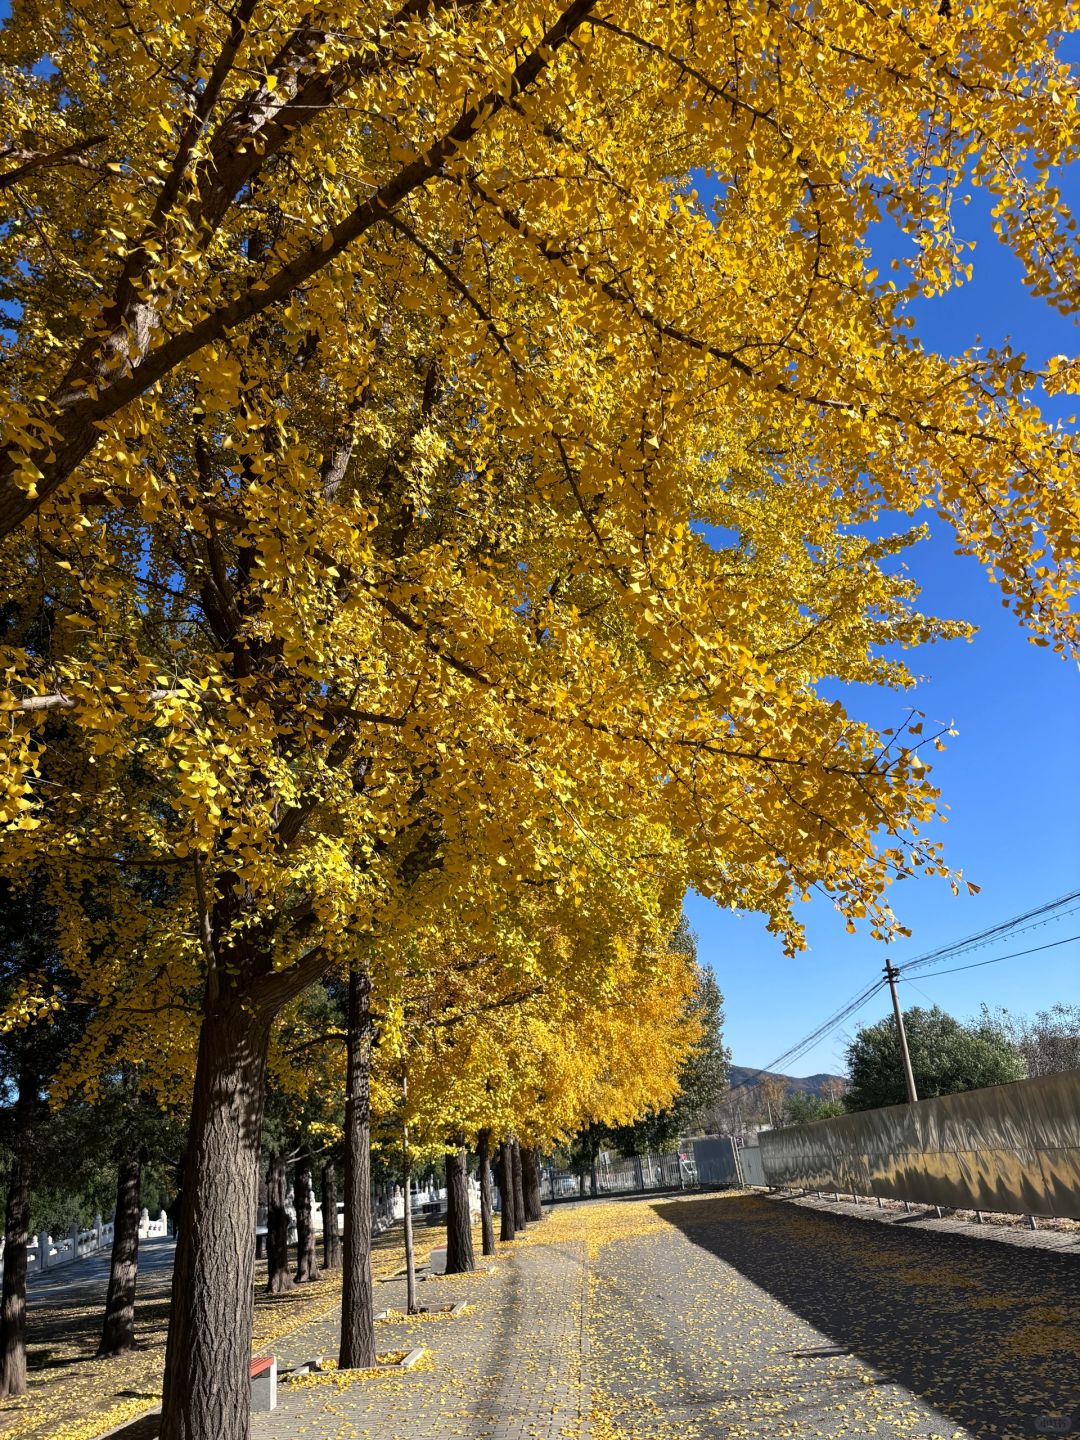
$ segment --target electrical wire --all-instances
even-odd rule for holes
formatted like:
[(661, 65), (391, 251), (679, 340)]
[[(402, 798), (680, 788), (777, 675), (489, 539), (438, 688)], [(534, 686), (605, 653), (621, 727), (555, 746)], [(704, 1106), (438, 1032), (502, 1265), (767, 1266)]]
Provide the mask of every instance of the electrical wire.
[[(1004, 961), (1036, 953), (1080, 940), (1080, 934), (1072, 936), (1038, 946), (977, 962), (972, 962), (968, 964), (942, 971), (938, 971), (931, 975), (923, 975), (922, 979), (933, 979), (943, 976), (995, 964)], [(907, 967), (901, 965), (899, 978), (903, 980), (907, 979), (903, 972)]]
[(775, 1071), (777, 1066), (794, 1061), (838, 1027), (887, 984), (884, 978), (869, 986), (835, 1012), (812, 1032), (766, 1065), (738, 1082), (732, 1089), (744, 1088), (755, 1083), (763, 1076)]
[[(1004, 937), (1048, 922), (1053, 919), (1060, 919), (1080, 908), (1080, 890), (1063, 896), (962, 939), (915, 957), (898, 968), (902, 970), (920, 969), (951, 958), (974, 948), (991, 943)], [(1054, 914), (1066, 906), (1070, 907), (1060, 915)]]
[[(906, 970), (921, 970), (1012, 934), (1018, 934), (1056, 919), (1062, 919), (1080, 909), (1080, 891), (1075, 891), (950, 944), (925, 953), (895, 968), (902, 979)], [(882, 978), (855, 996), (802, 1040), (731, 1088), (735, 1090), (752, 1085), (781, 1065), (794, 1061), (837, 1028), (888, 983)], [(992, 964), (1053, 948), (1080, 938), (1075, 936), (1022, 951), (936, 972), (944, 975)]]

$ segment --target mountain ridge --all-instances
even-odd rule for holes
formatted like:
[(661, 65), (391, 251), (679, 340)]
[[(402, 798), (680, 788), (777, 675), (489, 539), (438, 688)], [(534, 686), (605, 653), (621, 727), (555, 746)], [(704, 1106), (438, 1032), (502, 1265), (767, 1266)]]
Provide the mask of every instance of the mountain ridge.
[(732, 1064), (729, 1068), (729, 1084), (732, 1089), (743, 1086), (751, 1089), (751, 1084), (766, 1079), (781, 1081), (784, 1085), (786, 1093), (802, 1092), (820, 1097), (823, 1095), (825, 1086), (832, 1082), (839, 1082), (846, 1087), (847, 1081), (845, 1076), (827, 1073), (820, 1073), (805, 1077), (796, 1077), (769, 1071), (759, 1072), (755, 1067), (744, 1067)]

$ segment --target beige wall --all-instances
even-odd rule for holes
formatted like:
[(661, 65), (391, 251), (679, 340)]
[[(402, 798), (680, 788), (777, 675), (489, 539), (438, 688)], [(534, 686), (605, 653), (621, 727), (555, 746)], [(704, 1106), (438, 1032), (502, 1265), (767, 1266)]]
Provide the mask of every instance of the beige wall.
[(1080, 1218), (1080, 1071), (1071, 1071), (989, 1088), (763, 1132), (759, 1138), (767, 1182), (772, 1185), (834, 1190), (964, 1208)]

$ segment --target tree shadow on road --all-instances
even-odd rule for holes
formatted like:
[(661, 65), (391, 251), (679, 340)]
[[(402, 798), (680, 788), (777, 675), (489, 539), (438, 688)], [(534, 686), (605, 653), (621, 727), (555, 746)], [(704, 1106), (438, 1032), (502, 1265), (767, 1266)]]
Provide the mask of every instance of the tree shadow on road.
[(859, 1357), (882, 1381), (901, 1384), (978, 1437), (1032, 1437), (1042, 1433), (1080, 1432), (1080, 1256), (1000, 1245), (980, 1239), (888, 1227), (845, 1216), (822, 1214), (758, 1197), (730, 1196), (654, 1205), (655, 1213), (818, 1330), (833, 1348)]

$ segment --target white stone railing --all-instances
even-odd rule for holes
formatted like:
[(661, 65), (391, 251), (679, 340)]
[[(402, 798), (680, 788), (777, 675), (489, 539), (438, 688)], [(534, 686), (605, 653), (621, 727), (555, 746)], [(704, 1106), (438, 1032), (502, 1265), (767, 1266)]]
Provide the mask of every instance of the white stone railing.
[[(377, 1235), (404, 1215), (404, 1199), (402, 1190), (397, 1185), (391, 1186), (372, 1187), (372, 1231)], [(311, 1224), (313, 1234), (319, 1238), (323, 1233), (322, 1205), (316, 1201), (313, 1191), (311, 1203)], [(290, 1244), (296, 1243), (295, 1212), (292, 1199), (288, 1198), (285, 1205), (286, 1214), (288, 1218), (288, 1240)], [(257, 1218), (256, 1235), (266, 1235), (267, 1229), (265, 1209), (260, 1207)], [(344, 1227), (344, 1204), (339, 1201), (337, 1206), (338, 1234), (342, 1236)], [(414, 1196), (414, 1209), (417, 1200)]]
[[(45, 1231), (31, 1238), (28, 1246), (27, 1271), (31, 1275), (54, 1269), (111, 1249), (114, 1233), (114, 1222), (103, 1222), (99, 1214), (91, 1228), (85, 1230), (74, 1225), (67, 1236), (54, 1238)], [(151, 1219), (146, 1208), (141, 1211), (139, 1226), (139, 1239), (167, 1237), (168, 1233), (168, 1218), (163, 1210), (156, 1219)], [(3, 1240), (0, 1238), (0, 1260), (3, 1254)]]

